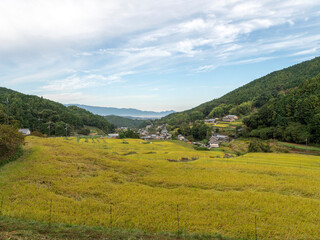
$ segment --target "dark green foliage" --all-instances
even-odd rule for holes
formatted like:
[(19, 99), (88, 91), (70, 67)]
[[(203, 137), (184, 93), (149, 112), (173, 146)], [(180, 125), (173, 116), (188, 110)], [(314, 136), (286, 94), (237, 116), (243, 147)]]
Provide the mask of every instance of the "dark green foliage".
[(83, 109), (74, 106), (66, 107), (59, 103), (45, 99), (40, 97), (22, 94), (5, 88), (0, 88), (0, 124), (5, 122), (5, 109), (3, 103), (8, 96), (9, 100), (9, 109), (10, 123), (14, 123), (14, 118), (17, 122), (17, 125), (22, 128), (28, 128), (34, 131), (36, 130), (45, 134), (49, 134), (49, 130), (48, 127), (50, 122), (51, 128), (50, 135), (60, 136), (65, 135), (65, 130), (63, 130), (67, 124), (69, 126), (70, 134), (72, 129), (82, 129), (84, 125), (93, 126), (101, 129), (106, 132), (112, 132), (115, 127), (107, 121), (101, 116), (95, 115)]
[(137, 138), (137, 139), (139, 138), (139, 134), (134, 131), (129, 129), (130, 130), (121, 131), (119, 134), (119, 138), (123, 139), (124, 138)]
[(147, 120), (133, 119), (117, 116), (113, 115), (109, 115), (104, 117), (107, 121), (113, 124), (117, 127), (119, 128), (122, 127), (134, 128), (136, 129), (143, 128), (149, 124), (149, 121)]
[(202, 121), (196, 121), (191, 128), (188, 124), (184, 123), (181, 126), (178, 130), (178, 133), (182, 135), (187, 137), (190, 140), (202, 140), (207, 138), (209, 133), (211, 130), (209, 126), (203, 123), (205, 122)]
[(260, 137), (265, 139), (274, 137), (282, 140), (299, 143), (305, 142), (308, 137), (310, 142), (320, 142), (320, 74), (316, 77), (302, 82), (299, 87), (294, 89), (286, 94), (280, 94), (276, 97), (270, 100), (254, 114), (249, 117), (244, 119), (244, 123), (249, 127), (249, 131), (252, 130), (250, 134), (251, 136)]
[(90, 133), (90, 129), (86, 128), (83, 128), (79, 130), (78, 133), (82, 135), (89, 135)]
[(232, 105), (221, 104), (218, 106), (213, 108), (209, 114), (208, 116), (212, 118), (213, 117), (217, 118), (216, 117), (220, 118), (223, 117), (223, 116), (228, 114), (232, 107)]
[(248, 101), (236, 106), (231, 109), (230, 109), (229, 113), (233, 115), (244, 116), (242, 115), (247, 115), (251, 113), (253, 109), (253, 103), (252, 101)]
[(66, 134), (66, 124), (64, 122), (60, 121), (58, 123), (57, 121), (54, 125), (55, 131), (55, 135), (58, 136), (65, 136)]
[(251, 141), (249, 145), (248, 150), (250, 152), (271, 152), (271, 150), (269, 144), (265, 143), (260, 140), (256, 139), (255, 139)]
[(0, 160), (6, 158), (8, 158), (14, 155), (15, 153), (24, 142), (24, 137), (20, 132), (19, 134), (18, 129), (17, 129), (9, 125), (0, 125)]
[(191, 133), (194, 139), (197, 140), (202, 140), (206, 138), (207, 138), (208, 133), (210, 128), (208, 125), (204, 124), (204, 122), (203, 121), (199, 121), (194, 124), (191, 130)]

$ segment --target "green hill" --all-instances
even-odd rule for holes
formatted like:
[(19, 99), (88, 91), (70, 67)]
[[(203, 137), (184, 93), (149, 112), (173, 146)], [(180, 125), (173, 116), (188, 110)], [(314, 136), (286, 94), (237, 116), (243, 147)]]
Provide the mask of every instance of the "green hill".
[(62, 104), (36, 96), (23, 94), (6, 88), (0, 88), (0, 124), (6, 123), (6, 108), (4, 102), (8, 97), (9, 103), (9, 109), (10, 123), (22, 128), (29, 128), (33, 131), (36, 130), (49, 135), (49, 131), (48, 127), (50, 122), (50, 135), (64, 135), (66, 124), (70, 130), (81, 130), (85, 125), (89, 126), (93, 126), (103, 130), (103, 131), (108, 132), (112, 131), (116, 127), (112, 124), (111, 124), (101, 116), (95, 115), (83, 109), (73, 106), (67, 107)]
[(204, 103), (192, 109), (183, 112), (171, 114), (161, 119), (162, 123), (166, 122), (174, 126), (178, 126), (182, 123), (186, 123), (207, 117), (218, 117), (226, 114), (233, 113), (239, 115), (249, 115), (253, 109), (262, 107), (266, 103), (272, 98), (276, 97), (281, 92), (285, 92), (300, 85), (304, 80), (312, 78), (316, 76), (320, 73), (320, 56), (309, 61), (306, 61), (282, 70), (276, 71), (253, 81), (239, 88), (234, 90), (220, 98)]
[(311, 142), (320, 143), (320, 74), (316, 77), (311, 79), (305, 80), (296, 88), (287, 93), (281, 93), (276, 97), (271, 99), (257, 111), (247, 118), (244, 119), (244, 122), (249, 129), (249, 136), (258, 137), (266, 139), (274, 137), (282, 140), (299, 143), (303, 143), (307, 141)]

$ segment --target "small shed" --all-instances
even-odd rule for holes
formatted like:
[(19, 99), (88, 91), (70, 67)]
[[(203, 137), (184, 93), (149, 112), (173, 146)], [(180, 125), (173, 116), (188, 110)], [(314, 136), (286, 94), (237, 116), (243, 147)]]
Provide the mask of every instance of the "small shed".
[(108, 137), (113, 138), (118, 138), (119, 136), (119, 134), (117, 133), (111, 133), (113, 134), (108, 134)]
[(31, 132), (29, 129), (20, 129), (17, 131), (23, 134), (23, 135), (28, 136), (32, 133)]

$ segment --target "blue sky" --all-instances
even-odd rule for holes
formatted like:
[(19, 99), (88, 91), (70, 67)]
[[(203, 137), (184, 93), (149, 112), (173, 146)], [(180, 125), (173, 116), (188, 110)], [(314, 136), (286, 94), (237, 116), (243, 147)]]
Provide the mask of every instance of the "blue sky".
[(157, 111), (170, 110), (182, 111), (218, 97), (257, 78), (279, 69), (319, 56), (320, 42), (320, 0), (226, 0), (222, 1), (202, 0), (161, 0), (157, 1), (139, 0), (58, 0), (54, 1), (44, 0), (1, 0), (0, 8), (0, 86), (26, 93), (40, 96), (63, 103), (77, 103), (97, 106), (126, 107)]

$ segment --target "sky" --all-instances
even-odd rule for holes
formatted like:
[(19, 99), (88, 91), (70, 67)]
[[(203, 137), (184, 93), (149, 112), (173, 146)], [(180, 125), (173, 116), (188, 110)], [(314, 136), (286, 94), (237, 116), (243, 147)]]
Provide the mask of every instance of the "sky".
[(169, 110), (182, 111), (219, 97), (259, 77), (320, 55), (320, 0), (226, 0), (222, 1), (202, 0), (162, 0), (156, 1), (140, 0), (0, 0), (0, 86), (8, 88), (27, 94), (36, 95), (66, 104), (76, 103), (89, 105), (159, 111)]

